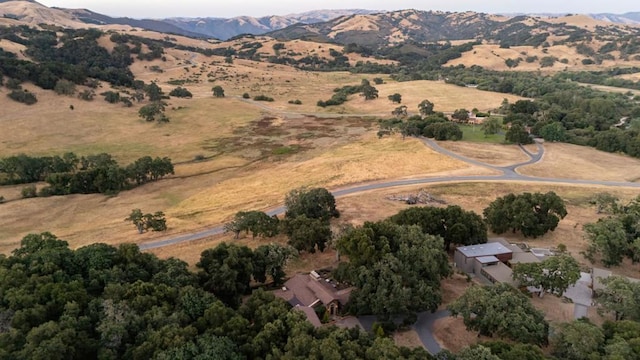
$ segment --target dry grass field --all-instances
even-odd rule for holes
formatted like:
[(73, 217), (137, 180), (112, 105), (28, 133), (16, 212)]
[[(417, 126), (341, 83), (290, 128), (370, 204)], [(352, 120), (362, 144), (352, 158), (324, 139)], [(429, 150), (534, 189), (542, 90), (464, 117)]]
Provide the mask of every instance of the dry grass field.
[[(422, 188), (437, 198), (444, 200), (450, 205), (457, 205), (480, 214), (486, 206), (496, 198), (511, 193), (554, 191), (564, 199), (567, 204), (568, 215), (560, 223), (556, 230), (536, 239), (526, 239), (517, 234), (501, 234), (511, 242), (526, 242), (535, 247), (554, 247), (561, 243), (565, 244), (570, 252), (584, 267), (591, 264), (579, 253), (585, 250), (588, 244), (582, 229), (584, 224), (596, 221), (601, 215), (596, 214), (595, 208), (589, 202), (597, 192), (609, 192), (626, 202), (639, 195), (637, 189), (555, 185), (490, 182), (470, 182), (455, 184), (436, 184), (425, 186), (402, 187), (371, 191), (359, 194), (337, 198), (337, 205), (341, 212), (341, 217), (336, 223), (348, 223), (361, 226), (365, 221), (377, 221), (388, 217), (409, 206), (402, 202), (389, 200), (389, 196), (415, 194)], [(160, 257), (177, 256), (193, 265), (199, 258), (201, 252), (223, 241), (228, 241), (233, 237), (227, 235), (214, 237), (153, 250)], [(325, 267), (335, 264), (335, 253), (329, 252), (324, 254), (306, 255), (289, 269), (291, 273)], [(466, 284), (465, 278), (459, 277), (444, 285), (444, 299), (454, 299), (463, 291)], [(637, 276), (638, 265), (625, 264), (612, 270), (620, 275)], [(252, 239), (242, 238), (240, 242), (249, 241), (248, 245), (267, 242), (272, 240)], [(130, 236), (136, 236), (131, 228)], [(274, 239), (279, 242), (285, 239)]]
[[(608, 92), (627, 94), (628, 93), (635, 95), (640, 95), (640, 90), (637, 90), (619, 87), (608, 86), (602, 85), (598, 85), (582, 83), (581, 85), (592, 88), (596, 90)], [(637, 78), (639, 74), (628, 74), (631, 75), (636, 75)], [(639, 80), (635, 80), (635, 81), (639, 81), (640, 79)]]
[(52, 92), (29, 86), (25, 86), (37, 95), (38, 103), (30, 107), (10, 100), (4, 96), (6, 89), (0, 89), (0, 105), (3, 109), (0, 125), (4, 134), (12, 135), (0, 138), (0, 157), (22, 153), (37, 155), (45, 155), (60, 154), (71, 151), (82, 155), (104, 152), (110, 153), (123, 163), (128, 163), (144, 155), (157, 156), (169, 156), (175, 161), (183, 161), (192, 160), (195, 155), (203, 153), (202, 144), (207, 140), (232, 133), (234, 129), (244, 125), (260, 116), (260, 109), (233, 98), (217, 99), (212, 97), (189, 100), (171, 98), (166, 114), (172, 122), (162, 125), (146, 122), (137, 116), (138, 105), (133, 108), (126, 108), (119, 104), (109, 104), (99, 96), (89, 103), (72, 97), (56, 95)]
[(594, 148), (561, 143), (545, 143), (545, 153), (542, 161), (536, 164), (526, 166), (518, 169), (520, 173), (533, 176), (552, 178), (567, 178), (591, 180), (620, 181), (637, 182), (640, 178), (640, 160), (619, 154), (608, 153), (596, 150)]
[[(376, 139), (374, 118), (336, 117), (331, 113), (389, 113), (394, 106), (386, 97), (387, 93), (402, 92), (408, 105), (433, 97), (437, 109), (444, 110), (465, 107), (493, 108), (499, 105), (505, 95), (483, 92), (429, 81), (400, 83), (390, 82), (380, 85), (381, 99), (366, 102), (357, 95), (343, 107), (322, 109), (314, 104), (320, 99), (329, 99), (336, 87), (359, 84), (363, 76), (346, 73), (315, 73), (296, 70), (289, 67), (236, 59), (233, 64), (225, 64), (222, 58), (168, 50), (167, 61), (135, 62), (131, 70), (143, 81), (157, 81), (166, 93), (176, 86), (167, 83), (171, 80), (181, 80), (194, 95), (193, 99), (170, 98), (166, 113), (172, 122), (162, 125), (144, 122), (136, 114), (142, 103), (129, 108), (104, 102), (100, 96), (90, 103), (26, 85), (39, 98), (37, 105), (25, 106), (0, 96), (3, 114), (0, 118), (0, 128), (11, 136), (0, 139), (0, 157), (18, 154), (42, 155), (61, 154), (69, 150), (82, 155), (108, 152), (124, 165), (144, 155), (171, 157), (176, 164), (176, 175), (115, 196), (87, 195), (19, 200), (21, 187), (0, 188), (0, 195), (11, 201), (2, 205), (0, 221), (0, 247), (4, 253), (17, 246), (19, 239), (29, 232), (50, 230), (76, 247), (98, 241), (111, 243), (140, 242), (222, 223), (238, 210), (267, 208), (281, 202), (286, 192), (298, 186), (322, 186), (335, 187), (358, 182), (422, 175), (467, 169), (467, 165), (433, 153), (416, 140), (403, 141), (398, 138)], [(134, 207), (149, 211), (163, 210), (167, 214), (170, 228), (166, 234), (149, 233), (138, 236), (123, 220)], [(273, 103), (260, 103), (239, 99), (245, 91), (253, 95), (263, 94), (277, 98)], [(227, 96), (221, 99), (213, 98), (210, 88), (215, 85), (223, 86)], [(320, 113), (324, 117), (300, 116), (294, 113)], [(304, 105), (291, 105), (287, 101), (300, 98)], [(162, 73), (151, 71), (152, 65), (163, 69)], [(196, 156), (204, 157), (207, 161), (193, 162)], [(474, 174), (485, 170), (471, 169)], [(101, 92), (109, 89), (103, 84)]]
[(523, 162), (529, 160), (528, 156), (520, 150), (518, 146), (514, 145), (507, 145), (469, 142), (460, 142), (442, 141), (437, 144), (444, 148), (466, 157), (492, 165), (501, 166), (505, 166)]
[[(604, 61), (600, 65), (586, 65), (582, 64), (582, 59), (588, 58), (577, 52), (575, 47), (571, 47), (564, 45), (556, 45), (546, 48), (527, 46), (513, 46), (509, 48), (501, 48), (496, 44), (483, 44), (475, 46), (473, 50), (463, 53), (461, 57), (450, 61), (446, 64), (451, 66), (464, 65), (468, 67), (474, 65), (478, 65), (488, 69), (499, 71), (505, 71), (509, 70), (518, 71), (539, 71), (547, 73), (561, 71), (567, 69), (574, 71), (591, 71), (612, 68), (618, 66), (626, 67), (639, 66), (640, 61), (636, 60), (625, 61), (618, 58), (616, 52), (611, 52), (617, 59)], [(558, 60), (552, 67), (541, 67), (540, 63), (540, 59), (547, 56), (552, 56), (560, 60), (566, 59), (567, 63), (563, 63)], [(508, 59), (518, 59), (522, 59), (516, 68), (509, 68), (505, 62)], [(526, 58), (536, 56), (538, 60), (531, 62), (525, 62)]]
[[(80, 155), (108, 152), (123, 164), (145, 155), (171, 157), (176, 164), (176, 174), (164, 180), (112, 196), (85, 195), (19, 200), (21, 187), (1, 187), (0, 194), (10, 201), (0, 206), (0, 251), (7, 252), (18, 245), (19, 238), (30, 232), (52, 231), (75, 247), (97, 242), (142, 242), (200, 229), (224, 222), (239, 210), (267, 209), (281, 202), (288, 191), (301, 186), (323, 186), (334, 188), (356, 183), (417, 176), (491, 174), (489, 170), (472, 167), (432, 152), (416, 139), (402, 140), (398, 137), (376, 139), (375, 117), (362, 116), (368, 114), (388, 114), (396, 106), (386, 96), (398, 92), (412, 112), (423, 99), (434, 101), (437, 110), (448, 111), (464, 107), (488, 110), (499, 106), (505, 96), (512, 102), (519, 98), (431, 81), (395, 82), (384, 76), (385, 83), (377, 86), (381, 97), (370, 102), (356, 95), (341, 107), (317, 108), (316, 101), (329, 99), (337, 87), (359, 84), (364, 77), (371, 79), (376, 75), (355, 75), (348, 73), (316, 73), (297, 70), (286, 66), (237, 59), (229, 65), (222, 58), (169, 49), (166, 55), (167, 61), (135, 62), (131, 70), (144, 82), (157, 81), (166, 93), (175, 87), (168, 81), (179, 81), (195, 95), (193, 99), (170, 98), (167, 110), (171, 123), (160, 125), (142, 121), (136, 114), (142, 103), (129, 108), (104, 102), (99, 95), (92, 103), (58, 95), (26, 84), (39, 98), (37, 105), (23, 106), (0, 95), (0, 127), (7, 136), (0, 139), (0, 157), (17, 154), (48, 155), (72, 151)], [(163, 210), (167, 215), (169, 230), (165, 233), (137, 234), (132, 226), (122, 221), (134, 207), (149, 211)], [(522, 155), (507, 147), (461, 144), (454, 150), (477, 156), (483, 161), (500, 164), (518, 159)], [(222, 240), (211, 239), (187, 245), (172, 247), (158, 252), (163, 256), (179, 255), (193, 263), (203, 248)], [(358, 223), (379, 210), (362, 208), (350, 213), (348, 207), (359, 208), (359, 204), (346, 205), (345, 219)], [(311, 49), (306, 42), (285, 44), (290, 51), (329, 52), (328, 48)], [(276, 98), (274, 102), (260, 103), (240, 99), (245, 92), (252, 96), (262, 94)], [(222, 85), (227, 96), (220, 99), (212, 98), (211, 87)], [(191, 39), (193, 46), (222, 46)], [(302, 100), (302, 105), (288, 104), (293, 99)], [(387, 209), (396, 209), (398, 204), (386, 205)], [(98, 93), (109, 89), (104, 84)], [(152, 71), (155, 65), (163, 72)], [(206, 161), (193, 161), (202, 156)]]

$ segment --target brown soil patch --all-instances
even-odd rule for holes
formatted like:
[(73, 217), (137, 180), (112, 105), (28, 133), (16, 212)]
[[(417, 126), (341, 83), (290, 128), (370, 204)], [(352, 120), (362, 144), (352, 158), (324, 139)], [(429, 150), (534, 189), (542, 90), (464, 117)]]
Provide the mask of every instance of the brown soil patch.
[(438, 143), (440, 146), (463, 156), (489, 164), (497, 166), (505, 166), (523, 162), (528, 160), (529, 158), (526, 154), (522, 152), (518, 146), (514, 145), (507, 145), (480, 143), (468, 142), (461, 142), (443, 141)]
[(561, 143), (544, 143), (545, 153), (541, 162), (521, 168), (517, 171), (526, 175), (554, 178), (569, 178), (591, 180), (622, 181), (629, 181), (634, 182), (640, 180), (640, 160), (627, 156), (599, 151), (593, 148)]
[(417, 348), (421, 347), (424, 348), (424, 346), (415, 330), (407, 330), (405, 331), (397, 332), (393, 334), (394, 343), (398, 346), (402, 346), (410, 348)]
[(465, 347), (475, 344), (480, 341), (492, 340), (490, 338), (478, 336), (477, 332), (467, 331), (462, 319), (463, 318), (446, 317), (435, 322), (433, 332), (434, 337), (442, 347), (456, 353), (463, 349)]
[(452, 276), (441, 281), (442, 297), (442, 302), (441, 309), (445, 309), (447, 305), (461, 296), (465, 292), (467, 288), (473, 285), (472, 279), (466, 276), (455, 272)]

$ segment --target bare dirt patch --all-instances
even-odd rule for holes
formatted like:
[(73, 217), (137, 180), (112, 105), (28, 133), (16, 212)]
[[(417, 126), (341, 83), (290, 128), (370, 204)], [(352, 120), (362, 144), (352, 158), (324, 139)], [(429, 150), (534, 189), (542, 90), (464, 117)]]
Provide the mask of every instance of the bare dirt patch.
[(404, 331), (397, 332), (393, 334), (393, 338), (396, 345), (411, 348), (416, 348), (420, 347), (424, 348), (424, 344), (421, 341), (416, 331), (414, 330), (406, 330)]
[(463, 318), (446, 317), (435, 322), (433, 332), (434, 337), (442, 347), (456, 353), (463, 349), (465, 347), (475, 344), (480, 341), (492, 339), (478, 336), (477, 332), (467, 331), (462, 319)]
[(599, 151), (593, 148), (561, 143), (544, 143), (545, 153), (541, 162), (518, 169), (521, 174), (535, 176), (552, 178), (567, 178), (591, 180), (618, 181), (637, 182), (640, 178), (640, 160), (627, 156)]

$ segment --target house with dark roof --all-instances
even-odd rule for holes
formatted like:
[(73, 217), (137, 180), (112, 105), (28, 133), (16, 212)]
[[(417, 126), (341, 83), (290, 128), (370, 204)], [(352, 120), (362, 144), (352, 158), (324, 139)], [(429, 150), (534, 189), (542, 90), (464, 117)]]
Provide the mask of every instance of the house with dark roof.
[(308, 274), (297, 274), (288, 280), (281, 289), (274, 291), (275, 295), (285, 300), (295, 308), (304, 312), (311, 323), (315, 325), (320, 322), (313, 308), (321, 305), (325, 306), (330, 315), (335, 315), (339, 314), (348, 301), (353, 287), (345, 287), (341, 286), (335, 282), (321, 276), (317, 272), (313, 271)]

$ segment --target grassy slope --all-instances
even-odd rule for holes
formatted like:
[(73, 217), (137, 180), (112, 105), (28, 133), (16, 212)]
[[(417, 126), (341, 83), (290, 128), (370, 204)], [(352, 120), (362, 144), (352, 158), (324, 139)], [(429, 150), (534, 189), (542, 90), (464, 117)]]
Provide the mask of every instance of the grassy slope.
[[(139, 242), (212, 225), (228, 219), (236, 211), (246, 209), (263, 209), (281, 202), (284, 194), (292, 188), (305, 185), (334, 187), (358, 182), (454, 171), (470, 174), (484, 172), (433, 153), (415, 140), (402, 141), (399, 137), (376, 140), (370, 119), (328, 119), (287, 115), (288, 112), (325, 113), (374, 113), (387, 114), (395, 105), (385, 98), (394, 92), (402, 93), (404, 103), (412, 110), (425, 98), (432, 100), (438, 110), (451, 110), (464, 107), (484, 110), (498, 107), (505, 95), (485, 92), (428, 81), (397, 83), (389, 81), (379, 86), (380, 98), (370, 102), (356, 96), (341, 107), (321, 109), (315, 106), (316, 100), (329, 98), (334, 88), (349, 84), (358, 84), (364, 76), (345, 73), (309, 73), (284, 66), (240, 60), (229, 66), (220, 58), (169, 50), (166, 61), (137, 62), (131, 67), (137, 76), (146, 81), (157, 80), (166, 92), (175, 87), (166, 83), (171, 79), (190, 81), (184, 85), (194, 94), (194, 100), (170, 99), (168, 110), (171, 123), (164, 125), (143, 122), (137, 116), (138, 104), (131, 108), (108, 104), (100, 99), (87, 103), (71, 97), (61, 97), (36, 88), (39, 103), (29, 108), (0, 96), (3, 115), (0, 119), (0, 128), (11, 136), (0, 139), (0, 156), (22, 153), (41, 155), (74, 151), (82, 155), (103, 151), (113, 153), (122, 164), (144, 155), (169, 156), (175, 161), (190, 161), (197, 155), (206, 156), (208, 161), (179, 164), (174, 177), (111, 197), (86, 195), (11, 201), (0, 206), (1, 249), (5, 252), (16, 246), (20, 238), (28, 232), (49, 230), (68, 240), (74, 247), (98, 241), (117, 243), (127, 241)], [(123, 220), (134, 207), (147, 211), (163, 210), (167, 213), (170, 228), (167, 234), (150, 233), (139, 236)], [(265, 109), (238, 99), (245, 92), (255, 95), (263, 93), (277, 99)], [(11, 200), (18, 199), (20, 187), (0, 187), (0, 194)], [(214, 100), (210, 88), (215, 85), (223, 86), (228, 97)], [(162, 67), (163, 73), (149, 71), (152, 65)], [(288, 104), (293, 98), (304, 102), (299, 106)], [(511, 102), (518, 98), (507, 96)]]

